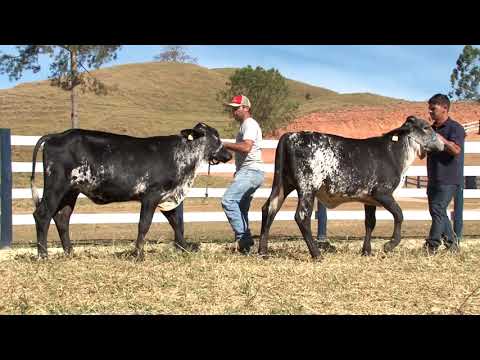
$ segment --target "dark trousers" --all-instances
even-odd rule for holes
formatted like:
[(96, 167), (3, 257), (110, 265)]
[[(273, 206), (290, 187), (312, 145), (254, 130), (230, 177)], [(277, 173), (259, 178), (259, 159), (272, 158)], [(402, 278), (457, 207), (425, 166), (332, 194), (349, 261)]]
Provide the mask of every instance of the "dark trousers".
[(178, 209), (176, 215), (177, 215), (177, 219), (180, 224), (183, 224), (181, 225), (182, 229), (182, 234), (183, 232), (184, 225), (183, 220), (183, 215), (184, 211), (183, 204), (183, 200), (177, 208)]
[(463, 236), (463, 212), (464, 202), (463, 187), (462, 185), (457, 185), (454, 197), (454, 210), (453, 229), (459, 243)]
[(327, 212), (326, 208), (322, 203), (318, 201), (317, 204), (317, 217), (318, 221), (317, 234), (317, 240), (322, 241), (326, 241), (327, 239)]
[(453, 245), (458, 245), (452, 228), (451, 223), (447, 215), (447, 208), (457, 189), (457, 185), (444, 185), (436, 184), (434, 185), (428, 185), (427, 190), (429, 209), (430, 214), (432, 218), (432, 223), (427, 241), (433, 247), (437, 247), (441, 245), (441, 237), (443, 233), (446, 237), (445, 244), (448, 248)]

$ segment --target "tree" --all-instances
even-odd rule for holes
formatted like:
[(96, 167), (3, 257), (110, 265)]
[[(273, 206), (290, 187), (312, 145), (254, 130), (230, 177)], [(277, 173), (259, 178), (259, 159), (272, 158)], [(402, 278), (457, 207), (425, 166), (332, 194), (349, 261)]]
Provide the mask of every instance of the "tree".
[(252, 104), (251, 113), (253, 118), (257, 120), (265, 133), (271, 132), (294, 119), (299, 104), (289, 100), (289, 89), (285, 79), (278, 70), (274, 69), (266, 70), (261, 67), (256, 67), (254, 70), (250, 65), (236, 70), (230, 77), (227, 83), (227, 89), (220, 91), (217, 95), (217, 100), (227, 104), (233, 96), (241, 94), (247, 96), (250, 100)]
[(180, 63), (189, 63), (198, 64), (198, 58), (193, 57), (187, 54), (186, 50), (187, 46), (174, 45), (164, 46), (162, 52), (154, 57), (154, 60), (160, 61)]
[[(117, 53), (121, 46), (113, 45), (22, 45), (16, 47), (19, 55), (0, 54), (0, 73), (4, 74), (8, 74), (10, 80), (20, 80), (24, 71), (30, 70), (36, 73), (40, 71), (39, 58), (40, 55), (46, 55), (51, 58), (49, 79), (52, 86), (57, 86), (71, 93), (71, 124), (72, 128), (77, 128), (79, 124), (78, 115), (78, 90), (83, 92), (91, 91), (98, 95), (105, 95), (109, 89), (106, 85), (94, 77), (88, 72), (87, 68), (99, 69), (103, 64), (116, 59)], [(80, 66), (82, 70), (78, 70)]]
[(480, 49), (470, 45), (466, 45), (456, 61), (456, 66), (453, 70), (450, 79), (452, 87), (452, 91), (448, 94), (451, 97), (455, 96), (459, 99), (480, 101)]

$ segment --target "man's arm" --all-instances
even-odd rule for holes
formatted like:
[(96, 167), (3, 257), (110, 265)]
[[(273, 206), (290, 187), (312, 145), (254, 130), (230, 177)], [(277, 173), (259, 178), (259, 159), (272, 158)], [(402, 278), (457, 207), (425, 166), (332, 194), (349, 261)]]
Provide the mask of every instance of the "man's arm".
[(442, 135), (438, 134), (437, 135), (441, 141), (445, 144), (445, 151), (452, 155), (456, 156), (460, 154), (461, 152), (461, 148), (459, 145), (452, 141), (450, 141), (444, 138)]
[(250, 152), (253, 146), (253, 141), (251, 140), (245, 140), (239, 143), (230, 143), (224, 142), (223, 144), (226, 149), (229, 150), (237, 152), (248, 153)]

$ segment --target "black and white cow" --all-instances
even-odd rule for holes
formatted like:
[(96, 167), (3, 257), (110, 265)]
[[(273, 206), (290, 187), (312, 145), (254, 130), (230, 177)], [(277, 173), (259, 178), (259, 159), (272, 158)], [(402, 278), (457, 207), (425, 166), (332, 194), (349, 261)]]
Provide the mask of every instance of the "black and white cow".
[[(328, 208), (334, 208), (345, 202), (361, 202), (365, 204), (365, 222), (366, 234), (361, 254), (371, 255), (370, 237), (376, 222), (375, 214), (376, 206), (382, 206), (394, 216), (394, 229), (392, 240), (384, 245), (384, 251), (392, 251), (401, 241), (401, 224), (403, 220), (402, 210), (391, 194), (402, 184), (406, 171), (417, 155), (423, 158), (427, 152), (443, 150), (444, 145), (428, 123), (421, 119), (410, 115), (402, 126), (387, 133), (382, 136), (365, 139), (353, 139), (315, 132), (306, 132), (286, 133), (279, 140), (276, 152), (274, 176), (271, 194), (262, 208), (262, 224), (259, 248), (259, 254), (263, 255), (267, 254), (267, 242), (270, 226), (288, 194), (294, 190), (298, 192), (298, 204), (295, 219), (306, 242), (312, 258), (320, 257), (319, 249), (312, 240), (311, 225), (311, 216), (315, 197)], [(334, 250), (333, 246), (326, 242), (325, 250)]]
[[(50, 222), (53, 216), (65, 253), (69, 254), (72, 250), (69, 234), (69, 220), (80, 192), (97, 204), (105, 204), (114, 202), (135, 201), (141, 202), (141, 208), (137, 239), (133, 255), (138, 259), (143, 259), (144, 238), (151, 224), (155, 210), (158, 206), (168, 220), (175, 233), (175, 244), (177, 248), (196, 250), (197, 246), (187, 243), (183, 236), (183, 224), (177, 220), (177, 207), (183, 200), (188, 189), (192, 186), (199, 166), (205, 162), (227, 162), (233, 157), (223, 146), (217, 130), (203, 123), (199, 123), (192, 129), (181, 130), (181, 135), (163, 136), (140, 138), (97, 131), (74, 129), (68, 130), (62, 133), (46, 135), (40, 138), (34, 149), (31, 181), (32, 195), (36, 209), (33, 214), (35, 219), (37, 234), (38, 257), (47, 257), (47, 235)], [(43, 197), (41, 201), (34, 183), (36, 155), (43, 142), (44, 188)]]

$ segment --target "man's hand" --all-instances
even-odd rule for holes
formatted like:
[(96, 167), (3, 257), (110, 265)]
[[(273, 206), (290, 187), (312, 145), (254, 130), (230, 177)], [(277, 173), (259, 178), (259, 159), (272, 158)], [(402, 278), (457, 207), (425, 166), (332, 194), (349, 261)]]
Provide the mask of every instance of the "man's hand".
[(445, 144), (449, 141), (445, 139), (441, 134), (437, 133), (437, 136), (439, 139), (441, 141)]
[(229, 150), (237, 152), (248, 153), (250, 152), (253, 146), (253, 141), (251, 140), (245, 140), (239, 143), (234, 143), (224, 142), (223, 144), (226, 149)]
[(461, 152), (461, 147), (454, 142), (450, 141), (446, 139), (441, 135), (437, 133), (437, 135), (440, 141), (441, 141), (445, 144), (445, 148), (444, 151), (445, 151), (452, 155), (456, 156), (460, 154)]

